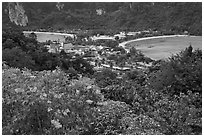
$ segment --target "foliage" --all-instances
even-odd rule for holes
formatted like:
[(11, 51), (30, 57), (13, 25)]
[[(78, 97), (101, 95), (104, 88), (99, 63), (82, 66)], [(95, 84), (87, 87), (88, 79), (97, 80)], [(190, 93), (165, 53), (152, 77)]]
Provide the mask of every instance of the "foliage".
[(112, 48), (116, 48), (118, 46), (118, 42), (117, 41), (109, 40), (107, 41), (105, 41), (104, 46), (106, 46)]
[(142, 115), (134, 116), (136, 115), (132, 115), (124, 117), (123, 117), (122, 121), (124, 129), (125, 129), (124, 135), (162, 135), (162, 132), (158, 131), (160, 127), (160, 124), (150, 117), (148, 116)]
[[(22, 30), (14, 29), (3, 29), (2, 34), (2, 57), (3, 61), (2, 78), (2, 133), (8, 135), (28, 135), (32, 134), (43, 135), (71, 135), (75, 134), (80, 135), (117, 135), (121, 134), (142, 135), (158, 135), (162, 134), (173, 135), (195, 135), (202, 134), (202, 50), (193, 50), (191, 46), (177, 55), (163, 61), (157, 61), (153, 62), (153, 66), (149, 71), (147, 76), (145, 70), (133, 70), (126, 73), (120, 79), (116, 73), (109, 69), (104, 69), (100, 72), (94, 72), (93, 67), (81, 57), (72, 58), (72, 56), (63, 52), (59, 54), (48, 53), (46, 48), (41, 44), (36, 41), (36, 34), (30, 34), (28, 39), (23, 35)], [(64, 8), (59, 11), (53, 10), (56, 5), (55, 3), (32, 3), (33, 5), (23, 3), (31, 21), (28, 28), (36, 24), (48, 27), (52, 31), (54, 27), (61, 30), (67, 27), (88, 28), (88, 29), (97, 28), (90, 33), (95, 34), (112, 34), (111, 30), (104, 29), (106, 25), (112, 29), (125, 30), (129, 31), (132, 30), (153, 28), (163, 35), (170, 34), (181, 33), (186, 29), (190, 34), (201, 35), (201, 3), (113, 3), (73, 3), (65, 4)], [(123, 48), (118, 47), (118, 41), (102, 41), (91, 43), (110, 47), (115, 51), (121, 51), (122, 55), (114, 56), (109, 56), (108, 59), (113, 60), (120, 66), (124, 66), (126, 62), (151, 62), (152, 60), (146, 57), (135, 48), (130, 48), (130, 53), (126, 54)], [(75, 40), (75, 44), (88, 44), (80, 38), (90, 37), (90, 34), (78, 34), (79, 39)], [(95, 8), (102, 8), (107, 11), (105, 15), (101, 16), (95, 16)], [(129, 36), (124, 40), (148, 36), (149, 35), (143, 33), (135, 36)], [(5, 13), (3, 13), (3, 24), (5, 28)], [(69, 37), (66, 41), (72, 41)]]
[(120, 81), (118, 80), (119, 81), (114, 83), (109, 85), (102, 89), (102, 93), (104, 94), (104, 97), (112, 100), (117, 101), (125, 102), (127, 104), (132, 105), (133, 101), (134, 101), (135, 95), (138, 89), (139, 90), (140, 90), (140, 86), (137, 83), (129, 81), (124, 81), (118, 82)]
[(94, 75), (94, 77), (96, 82), (99, 87), (105, 87), (109, 85), (111, 85), (114, 80), (115, 79), (116, 79), (117, 74), (111, 70), (109, 69), (104, 69), (100, 72), (96, 72)]
[(164, 134), (172, 135), (179, 134), (186, 135), (201, 134), (202, 130), (202, 123), (201, 125), (202, 118), (201, 113), (202, 115), (202, 102), (202, 98), (200, 94), (198, 93), (192, 93), (190, 90), (186, 95), (182, 93), (180, 95), (176, 95), (172, 96), (173, 95), (166, 94), (159, 92), (146, 88), (146, 89), (141, 91), (137, 93), (135, 100), (133, 104), (136, 113), (142, 114), (150, 117), (154, 119), (154, 121), (158, 122), (160, 126), (161, 127), (157, 130)]
[(22, 32), (19, 30), (4, 29), (3, 31), (2, 42), (3, 52), (2, 50), (3, 55), (2, 59), (7, 62), (8, 65), (12, 67), (24, 68), (25, 67), (32, 70), (36, 71), (49, 70), (53, 70), (57, 68), (55, 67), (60, 67), (64, 70), (69, 70), (70, 68), (74, 68), (77, 72), (78, 73), (86, 75), (89, 75), (94, 73), (93, 68), (89, 63), (82, 58), (80, 57), (75, 58), (77, 59), (71, 59), (71, 57), (62, 53), (61, 54), (53, 53), (49, 53), (46, 47), (42, 46), (44, 45), (36, 41), (36, 36), (35, 34), (31, 34), (28, 38), (24, 36)]
[(169, 96), (163, 96), (161, 100), (157, 101), (154, 105), (155, 109), (154, 110), (151, 114), (155, 119), (157, 121), (161, 124), (161, 129), (164, 134), (175, 134), (179, 135), (194, 134), (201, 134), (202, 132), (202, 118), (201, 95), (196, 93), (192, 93), (190, 90), (187, 95), (181, 93), (179, 96), (174, 96), (173, 98)]
[(126, 79), (131, 80), (139, 84), (140, 85), (145, 85), (146, 83), (146, 75), (144, 71), (138, 70), (133, 70), (126, 72), (126, 73), (123, 78)]
[(2, 104), (3, 108), (3, 134), (80, 134), (82, 130), (86, 130), (87, 127), (91, 122), (93, 118), (92, 114), (94, 110), (92, 105), (98, 102), (103, 100), (103, 96), (100, 92), (100, 89), (93, 85), (94, 82), (87, 78), (83, 78), (78, 80), (67, 80), (70, 78), (65, 73), (58, 69), (52, 72), (51, 71), (33, 72), (29, 70), (22, 70), (11, 68), (6, 67), (3, 70), (3, 100)]
[(182, 92), (186, 93), (187, 89), (193, 92), (197, 92), (201, 93), (202, 91), (202, 52), (199, 50), (192, 51), (192, 47), (190, 46), (183, 51), (179, 54), (170, 58), (169, 61), (163, 62), (159, 70), (151, 74), (149, 82), (151, 87), (157, 90), (160, 90), (167, 87), (171, 94), (178, 94)]
[[(97, 3), (93, 2), (85, 3), (87, 2), (77, 3), (73, 2), (69, 3), (63, 3), (64, 5), (63, 9), (59, 11), (56, 7), (57, 3), (35, 3), (22, 3), (29, 21), (27, 28), (43, 28), (55, 30), (61, 30), (73, 28), (74, 29), (95, 29), (92, 34), (104, 34), (108, 33), (103, 29), (121, 30), (125, 30), (130, 31), (134, 30), (155, 29), (165, 32), (182, 33), (186, 31), (193, 35), (202, 35), (202, 2), (174, 2), (170, 3), (156, 2), (127, 2), (119, 3), (113, 2), (103, 3), (105, 2)], [(3, 27), (10, 23), (7, 12), (3, 12)], [(107, 12), (102, 16), (97, 16), (96, 11), (97, 8), (103, 9)], [(8, 3), (4, 3), (2, 7), (3, 11), (7, 8)]]
[[(103, 96), (100, 92), (100, 88), (96, 86), (91, 79), (83, 77), (78, 80), (70, 80), (68, 75), (59, 69), (52, 71), (46, 71), (38, 72), (27, 70), (22, 70), (8, 67), (7, 65), (3, 64), (3, 85), (2, 89), (3, 93), (2, 105), (3, 113), (3, 119), (2, 123), (3, 129), (3, 134), (11, 135), (12, 134), (24, 135), (33, 134), (52, 134), (50, 135), (59, 134), (97, 134), (103, 135), (118, 134), (124, 134), (129, 133), (124, 126), (125, 122), (124, 117), (132, 116), (132, 118), (137, 117), (137, 115), (133, 115), (133, 111), (131, 110), (131, 106), (119, 101), (110, 101), (112, 100), (105, 101)], [(140, 130), (145, 129), (140, 126)], [(143, 131), (147, 134), (149, 132)], [(146, 124), (145, 122), (140, 124)]]
[(7, 48), (3, 50), (2, 59), (3, 60), (9, 62), (9, 65), (14, 66), (18, 68), (22, 68), (26, 67), (28, 68), (35, 69), (35, 62), (32, 58), (32, 57), (27, 54), (18, 47), (12, 47), (14, 48), (10, 49)]
[[(200, 50), (192, 51), (191, 46), (184, 51), (166, 61), (160, 61), (160, 66), (157, 70), (150, 72), (151, 76), (147, 76), (145, 73), (138, 71), (129, 72), (123, 78), (123, 80), (117, 78), (117, 74), (109, 70), (104, 70), (95, 74), (95, 81), (89, 78), (78, 76), (75, 79), (73, 74), (74, 68), (67, 73), (63, 72), (60, 68), (52, 71), (33, 71), (25, 69), (21, 70), (16, 68), (11, 68), (3, 62), (2, 79), (3, 77), (2, 86), (2, 119), (3, 134), (64, 134), (85, 134), (116, 135), (121, 134), (142, 135), (159, 134), (196, 135), (202, 133), (202, 94), (200, 89), (202, 88), (200, 75), (202, 74), (201, 69), (201, 60), (202, 54)], [(178, 75), (180, 79), (171, 86), (161, 85), (159, 89), (153, 83), (147, 84), (152, 81), (154, 75), (159, 74), (156, 80), (160, 79), (162, 83), (172, 84), (172, 73)], [(189, 79), (197, 80), (196, 85), (192, 80), (192, 84)], [(190, 75), (183, 75), (182, 72), (186, 74), (186, 70)], [(169, 72), (164, 66), (171, 68)], [(183, 82), (184, 87), (180, 86), (181, 82)], [(192, 87), (187, 87), (189, 82)], [(96, 86), (96, 82), (100, 87)]]

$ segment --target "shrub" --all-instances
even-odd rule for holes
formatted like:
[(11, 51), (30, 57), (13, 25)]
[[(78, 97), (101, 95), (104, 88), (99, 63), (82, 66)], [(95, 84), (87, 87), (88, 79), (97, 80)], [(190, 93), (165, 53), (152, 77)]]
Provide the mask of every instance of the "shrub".
[(188, 135), (201, 134), (202, 132), (202, 111), (201, 106), (202, 102), (201, 95), (196, 93), (192, 93), (190, 90), (187, 95), (182, 94), (182, 93), (178, 96), (173, 96), (175, 97), (169, 96), (163, 96), (161, 100), (155, 102), (154, 107), (155, 111), (151, 112), (151, 116), (157, 121), (161, 124), (161, 129), (164, 134), (173, 135), (171, 134), (184, 135)]
[(93, 125), (92, 124), (95, 134), (100, 135), (117, 135), (122, 133), (123, 132), (122, 125), (121, 121), (124, 116), (127, 116), (131, 114), (132, 112), (130, 108), (130, 106), (123, 102), (116, 101), (112, 101), (111, 100), (103, 102), (97, 107), (98, 112), (97, 110), (95, 122)]
[(14, 47), (10, 49), (8, 48), (4, 49), (2, 52), (2, 60), (8, 62), (10, 66), (15, 67), (22, 68), (26, 67), (30, 69), (35, 69), (35, 62), (30, 55), (26, 54), (26, 52), (25, 52), (18, 47)]
[(67, 75), (59, 69), (52, 71), (33, 72), (29, 70), (22, 70), (11, 68), (8, 69), (8, 67), (4, 65), (3, 74), (2, 73), (3, 81), (2, 93), (3, 97), (2, 101), (3, 118), (2, 122), (3, 126), (2, 130), (3, 134), (21, 134), (19, 135), (26, 134), (79, 134), (83, 131), (87, 129), (87, 125), (90, 125), (94, 118), (93, 111), (94, 113), (94, 104), (103, 100), (103, 96), (100, 92), (100, 90), (97, 86), (93, 85), (94, 82), (87, 78), (76, 80), (70, 81), (68, 75)]
[(202, 52), (199, 50), (192, 51), (192, 47), (190, 46), (179, 54), (175, 56), (173, 56), (167, 61), (162, 63), (159, 70), (151, 74), (149, 82), (151, 87), (157, 90), (160, 90), (167, 87), (172, 94), (178, 94), (181, 92), (185, 92), (189, 90), (193, 92), (197, 92), (201, 93), (202, 91)]
[(109, 69), (104, 69), (100, 72), (97, 72), (94, 74), (95, 80), (99, 87), (105, 87), (109, 85), (111, 85), (114, 80), (115, 79), (116, 79), (117, 74), (111, 70)]
[(135, 95), (138, 89), (139, 91), (140, 89), (140, 84), (139, 86), (136, 82), (132, 81), (119, 81), (121, 82), (116, 82), (102, 89), (102, 93), (104, 94), (104, 97), (112, 100), (117, 101), (125, 102), (127, 104), (132, 105), (133, 101), (134, 101)]

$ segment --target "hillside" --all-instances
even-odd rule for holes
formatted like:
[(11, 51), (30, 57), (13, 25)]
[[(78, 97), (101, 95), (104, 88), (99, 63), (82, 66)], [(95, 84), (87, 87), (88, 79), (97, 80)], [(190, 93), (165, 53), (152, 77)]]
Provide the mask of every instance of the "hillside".
[[(201, 36), (188, 36), (176, 37), (170, 39), (170, 33), (179, 33), (187, 31), (194, 35), (201, 35), (201, 10), (199, 3), (9, 3), (3, 3), (2, 56), (2, 134), (5, 135), (202, 135), (202, 50), (194, 48), (195, 44), (202, 48)], [(145, 55), (140, 47), (145, 48), (142, 44), (149, 48), (158, 52), (149, 52), (161, 55), (161, 44), (165, 44), (164, 48), (168, 50), (180, 48), (178, 54), (170, 56), (168, 59), (154, 60)], [(112, 33), (116, 31), (126, 30), (135, 31), (141, 29), (138, 35), (132, 36), (126, 35), (125, 39), (106, 40), (90, 36), (105, 33)], [(76, 36), (70, 37), (63, 37), (67, 43), (60, 43), (60, 40), (52, 40), (50, 37), (46, 42), (39, 41), (36, 31), (53, 35), (59, 32), (63, 32), (68, 35), (64, 30), (76, 34)], [(25, 36), (22, 30), (29, 30), (26, 32), (32, 32)], [(144, 33), (151, 28), (149, 35)], [(193, 43), (191, 38), (196, 39)], [(183, 45), (188, 46), (185, 50)], [(128, 46), (132, 46), (127, 50)], [(84, 31), (88, 29), (91, 31)]]
[[(36, 29), (43, 28), (47, 29), (50, 28), (58, 30), (62, 29), (101, 29), (124, 30), (138, 30), (151, 29), (164, 31), (168, 31), (181, 32), (186, 30), (195, 35), (201, 35), (202, 31), (202, 3), (150, 3), (118, 3), (114, 2), (108, 3), (95, 3), (91, 2), (87, 3), (79, 3), (75, 2), (67, 3), (38, 3), (31, 2), (27, 3), (22, 3), (18, 4), (21, 5), (25, 11), (25, 15), (28, 17), (28, 24), (23, 29)], [(9, 8), (8, 3), (3, 3), (3, 27), (10, 23), (9, 14)], [(98, 10), (98, 12), (95, 11)]]

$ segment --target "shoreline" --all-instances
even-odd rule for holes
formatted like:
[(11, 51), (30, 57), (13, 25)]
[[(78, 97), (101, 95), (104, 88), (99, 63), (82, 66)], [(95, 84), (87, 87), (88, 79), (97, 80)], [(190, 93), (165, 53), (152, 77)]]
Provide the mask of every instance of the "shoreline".
[[(164, 35), (166, 36), (161, 36), (147, 37), (135, 39), (127, 41), (120, 43), (119, 42), (119, 46), (123, 46), (121, 47), (126, 48), (126, 44), (131, 43), (129, 42), (134, 42), (139, 41), (152, 39), (165, 38), (178, 37), (189, 37), (187, 36), (192, 37), (188, 35)], [(194, 35), (193, 37), (195, 37)]]

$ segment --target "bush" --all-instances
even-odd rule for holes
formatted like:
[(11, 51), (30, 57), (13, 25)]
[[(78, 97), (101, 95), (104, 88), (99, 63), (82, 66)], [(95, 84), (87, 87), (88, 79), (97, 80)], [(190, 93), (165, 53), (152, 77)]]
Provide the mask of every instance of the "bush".
[(10, 49), (8, 48), (4, 49), (2, 52), (2, 60), (8, 62), (10, 66), (15, 67), (22, 68), (26, 67), (30, 69), (35, 69), (35, 60), (32, 59), (32, 57), (22, 50), (18, 47), (14, 47)]
[(190, 90), (187, 95), (182, 94), (182, 93), (178, 96), (173, 96), (175, 97), (169, 96), (163, 96), (161, 100), (155, 102), (154, 107), (154, 111), (150, 113), (152, 117), (161, 124), (161, 127), (162, 133), (170, 135), (174, 134), (181, 135), (188, 135), (201, 134), (202, 132), (202, 111), (201, 106), (202, 102), (201, 95), (196, 93), (192, 93)]
[(105, 41), (104, 46), (110, 47), (111, 48), (115, 48), (120, 44), (116, 41), (110, 40), (106, 40), (108, 41)]
[[(157, 131), (163, 134), (172, 135), (188, 135), (201, 134), (202, 132), (202, 99), (202, 95), (198, 93), (193, 93), (192, 91), (188, 91), (186, 95), (182, 93), (179, 95), (174, 95), (174, 96), (167, 94), (165, 94), (169, 92), (168, 90), (161, 92), (153, 90), (150, 89), (146, 87), (141, 90), (137, 90), (137, 92), (135, 92), (133, 104), (134, 113), (138, 115), (144, 115), (149, 117), (153, 119), (152, 120), (160, 125), (156, 130)], [(150, 127), (151, 123), (150, 123), (148, 124), (143, 124)], [(156, 134), (155, 132), (152, 133)]]
[(134, 101), (135, 95), (138, 90), (140, 90), (141, 86), (135, 82), (133, 81), (119, 81), (118, 79), (118, 82), (116, 82), (102, 89), (102, 93), (103, 93), (105, 98), (110, 99), (115, 101), (119, 101), (124, 102), (127, 104), (132, 105), (133, 101)]
[(146, 76), (144, 72), (140, 70), (133, 70), (126, 72), (126, 73), (123, 78), (126, 79), (131, 80), (139, 84), (140, 85), (144, 85), (146, 80)]
[(104, 69), (100, 72), (96, 72), (94, 75), (95, 80), (98, 86), (101, 87), (105, 87), (112, 84), (116, 78), (117, 74), (111, 70), (109, 69)]
[(95, 86), (93, 81), (87, 78), (85, 78), (78, 80), (74, 80), (70, 81), (68, 76), (63, 72), (59, 69), (52, 72), (48, 71), (37, 72), (33, 72), (29, 70), (22, 70), (11, 68), (8, 69), (8, 67), (4, 65), (3, 74), (2, 73), (3, 81), (2, 93), (3, 97), (2, 101), (3, 117), (3, 122), (2, 120), (3, 127), (2, 132), (7, 135), (16, 134), (22, 135), (23, 134), (81, 134), (82, 131), (87, 129), (91, 122), (95, 119), (93, 114), (94, 110), (93, 105), (103, 100), (103, 96), (100, 92), (100, 89)]
[(106, 101), (99, 104), (101, 105), (97, 107), (97, 110), (95, 122), (92, 126), (94, 132), (98, 135), (117, 135), (122, 133), (123, 132), (121, 120), (124, 116), (127, 116), (131, 114), (132, 112), (130, 108), (130, 106), (123, 102), (115, 101), (108, 100), (110, 101)]
[(163, 62), (160, 67), (160, 68), (161, 69), (156, 72), (151, 74), (149, 82), (151, 87), (157, 90), (160, 90), (164, 88), (169, 88), (170, 93), (173, 94), (178, 94), (182, 92), (186, 93), (187, 89), (193, 92), (197, 92), (202, 93), (202, 52), (199, 50), (192, 51), (192, 47), (188, 47), (187, 49), (183, 51), (179, 54), (170, 58), (169, 61)]

